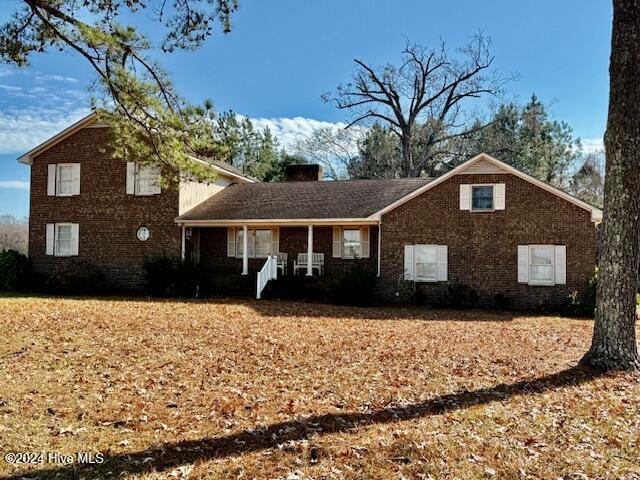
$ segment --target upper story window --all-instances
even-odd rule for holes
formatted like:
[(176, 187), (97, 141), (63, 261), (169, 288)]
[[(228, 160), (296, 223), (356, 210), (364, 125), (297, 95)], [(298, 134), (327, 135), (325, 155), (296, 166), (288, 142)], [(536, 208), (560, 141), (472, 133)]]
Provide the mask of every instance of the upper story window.
[(139, 165), (133, 162), (127, 162), (126, 193), (141, 196), (157, 195), (161, 193), (161, 188), (159, 185), (160, 173), (157, 167), (146, 165)]
[(80, 163), (65, 163), (63, 164), (48, 164), (47, 192), (48, 196), (72, 196), (80, 194)]
[(494, 209), (494, 185), (473, 185), (472, 188), (472, 200), (471, 209), (474, 211), (490, 211)]
[(350, 258), (361, 257), (362, 255), (361, 229), (348, 229), (344, 228), (343, 231), (343, 257)]
[(502, 183), (500, 184), (478, 184), (474, 185), (468, 184), (463, 184), (459, 185), (460, 189), (460, 193), (459, 197), (460, 203), (460, 210), (465, 210), (475, 212), (491, 212), (505, 209), (506, 197), (505, 193), (506, 189), (506, 184)]

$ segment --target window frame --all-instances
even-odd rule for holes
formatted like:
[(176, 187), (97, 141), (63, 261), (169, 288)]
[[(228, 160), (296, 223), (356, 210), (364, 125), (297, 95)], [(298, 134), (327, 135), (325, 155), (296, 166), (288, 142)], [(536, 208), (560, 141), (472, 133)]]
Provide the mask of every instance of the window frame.
[[(68, 257), (72, 256), (73, 246), (73, 223), (55, 223), (54, 226), (54, 256), (59, 257)], [(59, 234), (61, 226), (69, 229), (69, 247), (68, 252), (60, 252), (59, 247), (60, 247)]]
[[(270, 228), (248, 228), (247, 232), (249, 236), (247, 244), (249, 251), (248, 258), (267, 258), (274, 253), (270, 253), (263, 255), (256, 255), (256, 245), (257, 231), (262, 231), (269, 232), (269, 252), (271, 252), (273, 247), (273, 230)], [(243, 234), (244, 230), (243, 228), (236, 228), (236, 258), (243, 258), (243, 255), (241, 251), (243, 244), (241, 240), (241, 234)], [(250, 247), (253, 243), (253, 248)]]
[[(554, 286), (555, 284), (556, 269), (555, 250), (555, 245), (551, 244), (536, 244), (532, 245), (528, 245), (528, 284), (534, 286)], [(533, 252), (534, 248), (539, 248), (549, 249), (550, 253), (551, 264), (534, 264), (532, 261)], [(551, 276), (550, 280), (533, 280), (532, 275), (532, 268), (538, 266), (551, 266)]]
[[(432, 244), (415, 244), (413, 254), (414, 281), (419, 282), (438, 283), (438, 245)], [(428, 248), (433, 250), (434, 254), (435, 262), (418, 262), (418, 248)], [(435, 277), (423, 277), (419, 276), (418, 271), (418, 263), (422, 264), (429, 265), (431, 264), (435, 266)]]
[[(60, 163), (56, 165), (55, 196), (62, 197), (67, 197), (74, 196), (74, 168), (75, 168), (73, 163)], [(62, 193), (60, 187), (61, 183), (61, 174), (62, 170), (66, 170), (70, 171), (70, 176), (69, 180), (65, 180), (69, 185), (69, 192), (65, 193)]]
[[(342, 253), (341, 258), (345, 259), (349, 259), (362, 258), (362, 249), (363, 245), (362, 232), (361, 228), (342, 228), (341, 235), (341, 245)], [(347, 251), (345, 235), (346, 231), (353, 231), (357, 232), (358, 238), (357, 252), (355, 251), (351, 254), (346, 253)], [(353, 250), (353, 247), (349, 247), (349, 248)]]
[[(469, 210), (470, 212), (479, 213), (495, 212), (495, 184), (491, 183), (492, 184), (470, 184), (470, 188), (469, 203), (470, 201)], [(474, 189), (480, 187), (491, 187), (492, 197), (492, 204), (491, 208), (474, 208)]]

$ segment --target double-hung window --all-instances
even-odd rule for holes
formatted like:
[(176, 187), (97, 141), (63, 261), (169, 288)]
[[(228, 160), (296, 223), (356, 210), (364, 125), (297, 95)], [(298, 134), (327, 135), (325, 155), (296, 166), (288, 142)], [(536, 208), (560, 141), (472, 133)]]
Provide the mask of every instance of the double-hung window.
[(56, 191), (58, 196), (68, 196), (73, 195), (74, 191), (74, 166), (71, 164), (60, 164), (57, 168), (57, 187)]
[(136, 173), (136, 195), (152, 195), (156, 193), (159, 177), (158, 170), (150, 166), (139, 166)]
[[(271, 254), (273, 237), (271, 229), (248, 229), (247, 246), (248, 244), (248, 257), (266, 257)], [(244, 247), (244, 229), (240, 228), (237, 229), (236, 246), (236, 257), (243, 257)]]
[(472, 198), (471, 211), (490, 211), (494, 210), (494, 185), (472, 185)]
[(561, 284), (566, 284), (567, 264), (567, 249), (566, 245), (559, 245), (544, 244), (540, 245), (518, 245), (518, 282), (536, 286), (551, 286)]
[(63, 197), (80, 195), (80, 163), (61, 163), (59, 164), (48, 164), (47, 191), (47, 195)]
[(70, 256), (72, 249), (72, 228), (71, 224), (56, 224), (55, 243), (55, 256)]
[(529, 280), (530, 284), (541, 285), (553, 285), (555, 279), (554, 270), (555, 254), (553, 245), (538, 245), (529, 247)]
[(160, 176), (160, 172), (157, 167), (149, 165), (140, 165), (133, 162), (128, 162), (127, 165), (126, 188), (126, 193), (139, 196), (147, 196), (161, 194), (161, 188), (159, 184)]
[(343, 231), (343, 258), (358, 258), (362, 256), (361, 229), (349, 229), (345, 228)]
[(437, 246), (433, 245), (415, 245), (415, 279), (418, 281), (437, 281), (438, 268), (437, 255)]
[(46, 255), (57, 256), (61, 257), (74, 256), (78, 256), (79, 236), (79, 224), (75, 223), (52, 223), (46, 225)]
[(272, 240), (272, 232), (270, 228), (266, 230), (255, 230), (255, 257), (266, 257), (271, 254)]

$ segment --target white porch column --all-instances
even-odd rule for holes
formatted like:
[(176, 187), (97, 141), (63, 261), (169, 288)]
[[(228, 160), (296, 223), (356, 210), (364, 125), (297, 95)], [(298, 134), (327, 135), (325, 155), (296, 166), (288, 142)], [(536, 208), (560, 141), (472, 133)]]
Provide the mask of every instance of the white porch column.
[(181, 258), (184, 262), (185, 259), (186, 241), (186, 230), (184, 224), (181, 228)]
[(248, 226), (243, 224), (243, 248), (242, 275), (248, 275)]
[(308, 225), (308, 244), (307, 249), (308, 247), (307, 260), (307, 271), (306, 276), (312, 276), (313, 272), (312, 273), (313, 248), (313, 225)]

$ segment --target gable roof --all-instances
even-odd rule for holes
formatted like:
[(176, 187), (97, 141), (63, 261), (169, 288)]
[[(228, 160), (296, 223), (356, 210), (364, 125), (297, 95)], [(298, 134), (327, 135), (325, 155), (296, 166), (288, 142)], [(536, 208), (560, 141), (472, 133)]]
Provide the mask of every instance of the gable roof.
[[(106, 128), (106, 125), (96, 123), (98, 118), (97, 113), (93, 112), (60, 132), (32, 149), (17, 159), (21, 163), (31, 165), (34, 157), (51, 148), (60, 142), (82, 129), (89, 127), (99, 127)], [(191, 157), (196, 160), (212, 166), (214, 170), (236, 179), (244, 181), (256, 182), (257, 180), (245, 174), (241, 171), (233, 166), (221, 161), (209, 158), (201, 158)]]
[[(371, 216), (372, 219), (380, 219), (382, 215), (396, 208), (406, 202), (454, 176), (455, 175), (469, 173), (478, 173), (481, 169), (485, 171), (484, 173), (507, 173), (512, 174), (549, 192), (591, 213), (591, 220), (596, 224), (601, 222), (603, 214), (602, 210), (579, 199), (547, 183), (537, 179), (507, 164), (496, 159), (485, 153), (481, 153), (448, 172), (425, 185), (409, 193), (405, 196), (393, 202), (381, 209)], [(492, 169), (487, 172), (488, 168)], [(495, 171), (496, 167), (499, 171)]]
[(176, 219), (178, 223), (232, 222), (241, 220), (246, 222), (272, 220), (283, 222), (338, 219), (364, 221), (379, 210), (427, 184), (432, 179), (399, 179), (395, 180), (355, 180), (333, 181), (251, 183), (233, 184), (193, 208)]
[(61, 141), (67, 138), (78, 131), (95, 123), (97, 119), (97, 114), (94, 112), (83, 118), (57, 134), (32, 149), (28, 152), (17, 159), (21, 163), (31, 165), (34, 157), (52, 147)]

